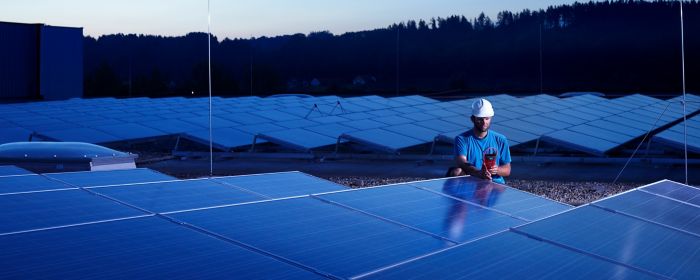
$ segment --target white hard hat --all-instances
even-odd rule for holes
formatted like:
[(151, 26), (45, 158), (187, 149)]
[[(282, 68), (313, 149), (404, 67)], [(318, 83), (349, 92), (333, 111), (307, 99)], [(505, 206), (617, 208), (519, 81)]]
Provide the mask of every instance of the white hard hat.
[(482, 98), (477, 100), (472, 104), (472, 115), (476, 117), (493, 117), (494, 115), (494, 111), (492, 105), (488, 100)]

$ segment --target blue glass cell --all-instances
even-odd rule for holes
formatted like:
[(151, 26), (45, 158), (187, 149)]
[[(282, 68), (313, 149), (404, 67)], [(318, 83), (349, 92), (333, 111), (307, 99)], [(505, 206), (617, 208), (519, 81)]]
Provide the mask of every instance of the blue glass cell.
[(235, 176), (214, 178), (214, 180), (219, 181), (263, 195), (272, 198), (278, 198), (319, 193), (346, 190), (347, 188), (341, 185), (309, 175), (299, 172), (285, 172), (281, 173), (273, 173), (254, 175)]
[(456, 242), (463, 242), (486, 236), (527, 222), (523, 219), (517, 219), (508, 215), (473, 204), (428, 191), (415, 188), (410, 185), (399, 185), (320, 195), (320, 198), (331, 201), (369, 213), (416, 228), (423, 230)]
[(19, 167), (11, 165), (4, 165), (0, 166), (0, 176), (15, 175), (20, 175), (35, 174), (31, 172)]
[(358, 212), (307, 197), (273, 201), (173, 214), (167, 215), (176, 219), (286, 258), (293, 260), (310, 267), (327, 272), (339, 277), (350, 277), (447, 247), (455, 244), (434, 237), (430, 235), (375, 218)]
[(563, 204), (509, 187), (472, 177), (457, 177), (444, 179), (425, 181), (411, 183), (411, 185), (427, 189), (457, 198), (466, 201), (503, 212), (518, 217), (528, 220), (537, 220), (570, 209), (571, 206)]
[(107, 187), (91, 188), (92, 191), (105, 195), (149, 211), (158, 213), (224, 205), (261, 200), (266, 198), (231, 186), (230, 186), (208, 179), (197, 179), (193, 180), (188, 180), (154, 183), (141, 184)]
[(3, 249), (0, 260), (4, 267), (0, 272), (0, 279), (52, 278), (57, 279), (254, 279), (309, 279), (322, 278), (316, 274), (263, 255), (244, 249), (229, 242), (215, 238), (156, 217), (138, 218), (11, 235), (0, 236), (0, 245)]
[(642, 188), (642, 190), (661, 195), (699, 206), (700, 206), (700, 189), (692, 187), (671, 181), (662, 181)]
[(146, 213), (128, 207), (102, 197), (91, 194), (84, 190), (67, 190), (18, 194), (0, 195), (0, 204), (3, 208), (0, 212), (0, 233), (14, 232), (98, 221), (142, 215)]
[(153, 170), (137, 168), (137, 169), (116, 170), (106, 171), (97, 171), (75, 172), (55, 173), (45, 174), (43, 175), (69, 184), (73, 186), (82, 187), (87, 187), (125, 184), (151, 182), (166, 181), (175, 180), (175, 178)]
[(54, 180), (52, 180), (43, 176), (35, 174), (24, 174), (26, 175), (8, 176), (4, 176), (0, 177), (0, 194), (6, 193), (29, 192), (36, 191), (51, 190), (71, 188), (75, 188), (76, 187)]
[(362, 279), (657, 279), (650, 275), (590, 256), (572, 251), (550, 244), (532, 239), (522, 235), (511, 232), (506, 232), (471, 243), (454, 247), (439, 253), (384, 270), (361, 278)]
[(694, 233), (700, 235), (700, 208), (660, 196), (642, 191), (634, 191), (600, 201), (594, 203), (595, 205), (632, 215), (636, 217)]
[(670, 278), (693, 279), (700, 275), (700, 270), (697, 265), (700, 261), (700, 240), (697, 236), (628, 216), (617, 214), (592, 206), (584, 206), (537, 222), (518, 227), (517, 229), (528, 234), (590, 253), (595, 254), (632, 266), (647, 270)]

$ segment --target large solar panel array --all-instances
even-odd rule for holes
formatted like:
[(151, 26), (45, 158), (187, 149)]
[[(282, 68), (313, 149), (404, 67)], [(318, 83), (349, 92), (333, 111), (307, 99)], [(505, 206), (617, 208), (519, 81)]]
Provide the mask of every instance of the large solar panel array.
[[(697, 115), (691, 118), (688, 118), (686, 123), (680, 123), (655, 135), (653, 139), (655, 141), (669, 146), (679, 150), (683, 150), (687, 144), (688, 150), (695, 153), (700, 153), (700, 115)], [(693, 112), (700, 109), (700, 98), (691, 95), (687, 97), (687, 111)], [(679, 100), (683, 98), (675, 98)]]
[(298, 172), (291, 172), (186, 180), (179, 180), (145, 169), (133, 170), (0, 176), (0, 245), (3, 249), (0, 260), (4, 265), (0, 278), (112, 278), (119, 277), (150, 278), (175, 277), (198, 278), (351, 278), (392, 267), (410, 260), (475, 241), (508, 229), (570, 209), (569, 206), (503, 186), (466, 177), (441, 179), (353, 190)]
[(458, 245), (437, 253), (426, 255), (396, 266), (366, 274), (363, 278), (386, 279), (453, 279), (457, 278), (482, 279), (526, 278), (531, 279), (551, 278), (556, 279), (697, 279), (700, 272), (700, 189), (668, 181), (662, 181), (524, 225), (516, 226), (506, 231), (469, 243)]
[[(329, 96), (304, 98), (296, 96), (268, 97), (215, 98), (213, 102), (213, 145), (220, 150), (248, 149), (253, 144), (271, 142), (294, 150), (308, 152), (335, 145), (340, 142), (351, 141), (372, 149), (395, 153), (411, 147), (429, 144), (436, 139), (452, 142), (455, 136), (470, 128), (469, 111), (473, 99), (445, 102), (415, 95), (390, 98), (371, 96), (344, 98)], [(649, 132), (682, 119), (680, 96), (666, 101), (638, 94), (611, 99), (589, 95), (561, 98), (543, 94), (520, 98), (502, 94), (488, 97), (497, 109), (492, 128), (506, 135), (513, 146), (540, 140), (595, 155), (603, 155)], [(0, 105), (0, 127), (3, 131), (0, 142), (26, 141), (33, 132), (52, 140), (102, 143), (177, 135), (209, 145), (208, 99), (202, 98), (177, 98), (85, 99)], [(687, 113), (692, 114), (699, 110), (700, 96), (688, 95), (690, 101)], [(674, 138), (673, 133), (669, 132), (658, 139)]]

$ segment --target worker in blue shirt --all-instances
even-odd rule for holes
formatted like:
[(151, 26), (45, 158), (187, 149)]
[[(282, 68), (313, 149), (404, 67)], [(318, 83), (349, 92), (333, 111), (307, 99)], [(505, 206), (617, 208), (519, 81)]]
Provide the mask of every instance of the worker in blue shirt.
[(499, 133), (489, 130), (494, 111), (490, 102), (485, 99), (478, 99), (472, 105), (472, 113), (471, 120), (474, 128), (456, 136), (454, 146), (456, 166), (449, 169), (447, 176), (453, 176), (470, 175), (505, 185), (505, 177), (509, 176), (511, 172), (511, 159), (508, 141), (506, 137)]

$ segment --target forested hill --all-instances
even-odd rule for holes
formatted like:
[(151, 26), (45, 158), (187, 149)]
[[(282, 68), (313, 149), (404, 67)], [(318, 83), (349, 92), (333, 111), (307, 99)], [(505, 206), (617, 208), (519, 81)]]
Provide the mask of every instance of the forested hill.
[[(216, 95), (248, 95), (251, 91), (258, 96), (286, 92), (345, 95), (375, 93), (393, 94), (398, 86), (402, 93), (435, 92), (454, 90), (466, 92), (541, 92), (555, 93), (571, 91), (634, 92), (681, 92), (681, 37), (678, 1), (616, 1), (582, 3), (552, 7), (545, 10), (512, 12), (502, 11), (495, 20), (482, 15), (473, 19), (457, 16), (405, 22), (379, 29), (335, 35), (326, 32), (246, 39), (212, 39), (213, 90)], [(85, 96), (134, 96), (205, 95), (207, 90), (207, 33), (191, 33), (181, 37), (171, 37), (117, 34), (85, 39)], [(696, 1), (684, 2), (687, 90), (697, 92), (700, 88), (700, 4)]]

